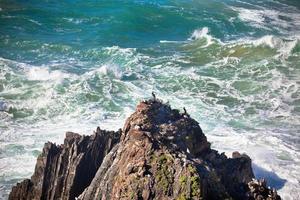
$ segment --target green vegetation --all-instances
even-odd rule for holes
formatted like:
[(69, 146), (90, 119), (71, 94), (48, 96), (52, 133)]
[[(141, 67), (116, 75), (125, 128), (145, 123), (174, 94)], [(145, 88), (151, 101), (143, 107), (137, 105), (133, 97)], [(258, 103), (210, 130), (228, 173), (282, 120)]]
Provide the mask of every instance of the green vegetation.
[(199, 176), (192, 176), (191, 179), (191, 192), (193, 197), (199, 197), (200, 195), (200, 180)]
[(157, 169), (156, 176), (155, 178), (157, 182), (159, 187), (163, 189), (164, 194), (168, 194), (169, 187), (173, 182), (174, 177), (173, 176), (172, 169), (171, 167), (173, 162), (173, 158), (172, 157), (165, 154), (163, 154), (161, 155), (155, 159), (155, 157), (153, 157), (153, 163), (156, 159)]
[(190, 182), (191, 180), (190, 188), (191, 186), (191, 193), (192, 197), (200, 197), (200, 178), (198, 174), (197, 175), (197, 170), (194, 166), (190, 165), (189, 164), (188, 169), (191, 175)]
[(130, 199), (133, 200), (135, 197), (135, 195), (133, 191), (131, 191), (130, 194)]
[(183, 193), (179, 195), (176, 200), (188, 200), (190, 199), (186, 197), (186, 194), (183, 194)]
[(187, 176), (183, 175), (181, 176), (180, 176), (179, 180), (180, 186), (183, 191), (177, 198), (176, 200), (189, 200), (189, 197), (188, 199), (185, 189), (186, 191), (186, 186), (188, 178)]
[(188, 169), (190, 173), (191, 174), (195, 174), (197, 171), (195, 167), (191, 165), (190, 166), (189, 164)]
[(179, 177), (179, 181), (181, 190), (181, 192), (178, 197), (177, 200), (186, 200), (197, 199), (201, 199), (200, 180), (200, 178), (195, 167), (191, 165), (188, 165), (187, 170), (187, 175), (182, 175)]
[(187, 177), (186, 176), (182, 176), (179, 178), (179, 182), (181, 186), (185, 186), (185, 185), (187, 181)]

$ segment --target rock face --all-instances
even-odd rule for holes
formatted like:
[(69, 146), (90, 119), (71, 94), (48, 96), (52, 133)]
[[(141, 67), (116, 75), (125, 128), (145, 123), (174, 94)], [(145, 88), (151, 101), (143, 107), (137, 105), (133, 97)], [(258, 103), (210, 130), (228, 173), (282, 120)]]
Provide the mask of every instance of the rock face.
[(264, 199), (271, 200), (279, 200), (281, 199), (279, 195), (278, 197), (277, 191), (275, 189), (271, 189), (267, 187), (267, 184), (265, 179), (261, 179), (263, 180), (253, 180), (250, 182), (248, 184), (250, 190), (248, 195), (250, 200), (260, 200)]
[[(179, 200), (198, 199), (257, 199), (253, 192), (256, 184), (250, 184), (254, 177), (251, 166), (251, 159), (247, 156), (234, 151), (232, 159), (210, 148), (210, 145), (197, 122), (186, 113), (182, 113), (157, 100), (149, 100), (140, 103), (133, 114), (128, 118), (122, 131), (110, 132), (98, 129), (93, 136), (83, 136), (73, 133), (67, 133), (64, 144), (59, 146), (51, 143), (46, 143), (42, 154), (38, 157), (35, 172), (31, 179), (22, 182), (13, 187), (9, 199), (76, 199), (85, 200), (100, 199), (104, 200), (111, 199), (143, 199), (147, 200), (154, 199), (175, 199)], [(264, 199), (281, 199), (275, 192), (269, 193), (273, 196), (260, 196)]]
[(49, 142), (45, 144), (42, 154), (38, 156), (34, 174), (30, 180), (27, 179), (13, 187), (8, 199), (20, 199), (28, 200), (47, 199), (75, 199), (75, 197), (81, 194), (86, 187), (90, 184), (103, 160), (106, 155), (120, 139), (121, 131), (115, 132), (109, 131), (104, 131), (97, 128), (97, 131), (91, 136), (80, 136), (79, 134), (68, 132), (63, 145), (56, 145)]

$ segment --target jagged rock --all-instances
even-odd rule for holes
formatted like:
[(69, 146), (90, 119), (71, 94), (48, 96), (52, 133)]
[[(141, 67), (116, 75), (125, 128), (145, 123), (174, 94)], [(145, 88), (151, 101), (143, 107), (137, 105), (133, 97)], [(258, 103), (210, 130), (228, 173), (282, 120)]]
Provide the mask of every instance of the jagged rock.
[(9, 197), (10, 200), (22, 199), (26, 200), (49, 199), (75, 199), (75, 197), (81, 194), (85, 188), (89, 185), (107, 153), (111, 150), (114, 145), (119, 142), (121, 131), (115, 132), (110, 131), (110, 132), (98, 129), (92, 136), (81, 136), (78, 134), (70, 132), (66, 133), (66, 137), (63, 145), (58, 146), (49, 142), (45, 144), (42, 154), (37, 158), (37, 162), (34, 173), (30, 180), (27, 179), (13, 187)]
[(277, 193), (276, 189), (272, 189), (267, 187), (267, 183), (265, 179), (258, 180), (254, 179), (248, 183), (249, 190), (248, 194), (249, 200), (281, 200), (281, 198)]
[(144, 101), (138, 105), (135, 112), (127, 119), (122, 131), (114, 132), (108, 132), (97, 129), (97, 133), (91, 136), (82, 136), (72, 133), (67, 133), (64, 144), (60, 146), (49, 143), (45, 144), (43, 152), (38, 158), (35, 172), (31, 179), (18, 184), (13, 188), (9, 198), (14, 199), (73, 199), (86, 200), (101, 199), (105, 200), (114, 199), (143, 199), (147, 200), (154, 199), (175, 199), (179, 200), (196, 199), (261, 199), (265, 193), (258, 193), (254, 186), (248, 184), (254, 177), (251, 166), (251, 160), (247, 155), (234, 152), (232, 159), (210, 148), (210, 144), (200, 128), (199, 124), (186, 113), (181, 113), (177, 110), (171, 109), (169, 105), (164, 104), (154, 97), (152, 100)]

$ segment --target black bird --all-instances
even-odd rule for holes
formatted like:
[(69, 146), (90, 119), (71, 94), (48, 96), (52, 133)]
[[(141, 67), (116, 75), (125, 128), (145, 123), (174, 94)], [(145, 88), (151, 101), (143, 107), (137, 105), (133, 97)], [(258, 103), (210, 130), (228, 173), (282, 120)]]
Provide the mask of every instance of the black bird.
[(98, 126), (96, 130), (97, 133), (100, 133), (101, 131), (100, 127)]
[(152, 92), (152, 96), (154, 101), (156, 101), (156, 96), (154, 92)]
[(183, 115), (184, 116), (190, 117), (190, 116), (187, 112), (185, 107), (183, 107), (184, 112)]

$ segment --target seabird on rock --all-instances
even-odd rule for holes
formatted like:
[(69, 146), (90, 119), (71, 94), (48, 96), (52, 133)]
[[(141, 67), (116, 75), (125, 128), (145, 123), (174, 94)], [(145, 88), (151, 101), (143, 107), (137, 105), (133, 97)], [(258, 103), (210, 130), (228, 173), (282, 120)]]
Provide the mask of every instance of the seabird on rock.
[(100, 133), (101, 131), (100, 127), (98, 126), (96, 130), (97, 133)]
[(154, 101), (156, 101), (156, 96), (154, 92), (152, 92), (152, 96)]
[(183, 107), (184, 112), (183, 116), (190, 117), (190, 116), (187, 112), (185, 107)]

